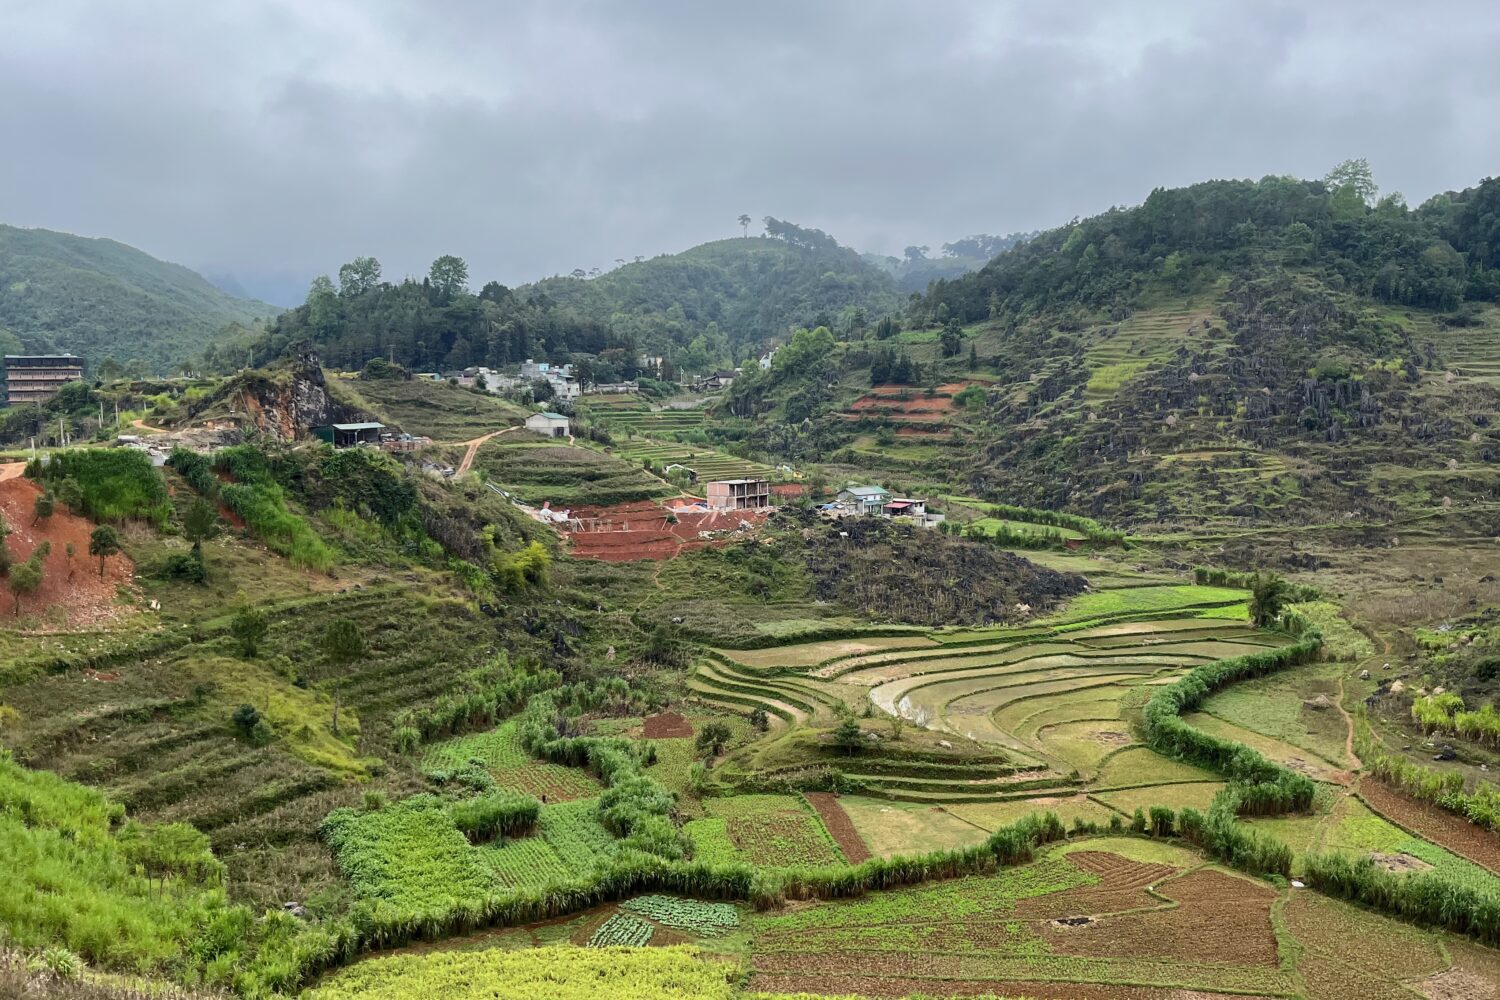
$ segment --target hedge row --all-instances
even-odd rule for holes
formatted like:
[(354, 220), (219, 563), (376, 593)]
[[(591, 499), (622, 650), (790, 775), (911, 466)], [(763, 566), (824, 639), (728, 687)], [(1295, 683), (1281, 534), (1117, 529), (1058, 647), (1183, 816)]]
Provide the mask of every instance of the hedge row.
[(1500, 945), (1500, 895), (1432, 872), (1398, 874), (1384, 870), (1368, 857), (1352, 860), (1343, 854), (1313, 854), (1305, 856), (1303, 863), (1305, 877), (1309, 885), (1327, 894), (1362, 904), (1408, 921), (1437, 926), (1472, 937), (1487, 945)]
[(1487, 830), (1500, 832), (1500, 789), (1492, 783), (1478, 781), (1472, 793), (1466, 791), (1463, 775), (1458, 772), (1447, 772), (1421, 766), (1403, 756), (1386, 752), (1361, 731), (1356, 749), (1365, 766), (1373, 776), (1413, 798), (1433, 803)]
[(1311, 780), (1272, 761), (1250, 747), (1200, 731), (1182, 720), (1181, 715), (1200, 706), (1211, 693), (1241, 681), (1251, 679), (1311, 659), (1321, 646), (1321, 635), (1309, 628), (1298, 642), (1278, 649), (1260, 651), (1199, 666), (1178, 681), (1158, 690), (1144, 708), (1144, 723), (1148, 745), (1157, 752), (1175, 759), (1186, 760), (1224, 774), (1238, 786), (1237, 812), (1261, 815), (1308, 809), (1316, 788)]

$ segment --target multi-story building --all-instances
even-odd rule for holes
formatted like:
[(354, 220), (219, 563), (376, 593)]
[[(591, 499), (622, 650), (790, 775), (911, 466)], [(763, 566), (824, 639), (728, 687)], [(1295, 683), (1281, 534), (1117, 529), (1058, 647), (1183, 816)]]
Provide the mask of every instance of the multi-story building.
[(70, 354), (32, 356), (18, 355), (4, 355), (6, 404), (12, 406), (43, 402), (55, 395), (64, 384), (83, 379), (83, 358)]
[(734, 479), (709, 482), (707, 486), (707, 499), (709, 507), (716, 510), (759, 509), (771, 506), (769, 481), (761, 479)]

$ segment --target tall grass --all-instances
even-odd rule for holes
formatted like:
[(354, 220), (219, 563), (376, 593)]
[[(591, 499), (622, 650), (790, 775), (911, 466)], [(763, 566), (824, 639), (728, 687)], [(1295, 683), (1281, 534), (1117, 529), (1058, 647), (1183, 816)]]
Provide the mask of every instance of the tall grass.
[(334, 552), (313, 531), (305, 519), (291, 512), (287, 507), (282, 489), (274, 483), (226, 483), (219, 492), (226, 506), (243, 519), (249, 529), (273, 551), (285, 557), (295, 565), (322, 572), (332, 568), (336, 560)]
[(46, 463), (35, 460), (27, 466), (27, 474), (52, 485), (70, 478), (79, 484), (83, 501), (83, 513), (95, 521), (146, 520), (160, 527), (165, 526), (172, 514), (164, 482), (145, 452), (130, 448), (68, 450), (54, 453)]

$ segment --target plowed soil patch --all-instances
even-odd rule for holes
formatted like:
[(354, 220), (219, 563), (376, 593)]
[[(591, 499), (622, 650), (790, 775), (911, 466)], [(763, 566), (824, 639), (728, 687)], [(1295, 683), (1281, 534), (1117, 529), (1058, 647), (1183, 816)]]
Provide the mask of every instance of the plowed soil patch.
[(685, 717), (677, 713), (666, 712), (644, 718), (644, 738), (651, 739), (690, 738), (694, 736), (694, 729)]
[(1174, 908), (1101, 917), (1086, 926), (1065, 929), (1046, 922), (1038, 928), (1055, 952), (1095, 957), (1151, 957), (1197, 962), (1225, 962), (1233, 965), (1275, 967), (1279, 958), (1269, 913), (1276, 894), (1269, 888), (1220, 872), (1205, 869), (1165, 883), (1157, 891), (1180, 904)]
[[(14, 562), (26, 561), (43, 541), (51, 542), (50, 554), (43, 560), (43, 581), (38, 591), (22, 599), (21, 615), (39, 618), (48, 626), (74, 629), (113, 622), (132, 613), (130, 608), (116, 603), (118, 587), (129, 584), (133, 574), (133, 562), (122, 553), (106, 559), (102, 578), (99, 572), (99, 560), (88, 555), (90, 536), (95, 526), (85, 518), (69, 513), (61, 503), (55, 504), (53, 516), (33, 524), (33, 506), (42, 489), (31, 480), (15, 477), (0, 481), (0, 512), (13, 531), (4, 541)], [(0, 612), (10, 614), (14, 603), (7, 590), (0, 604)], [(70, 542), (74, 548), (71, 578), (66, 549)]]
[(1376, 812), (1429, 840), (1494, 872), (1500, 873), (1500, 835), (1488, 832), (1462, 818), (1433, 805), (1410, 798), (1375, 780), (1367, 779), (1360, 783), (1359, 794)]
[[(1027, 982), (984, 980), (952, 980), (939, 983), (920, 978), (879, 978), (862, 974), (856, 975), (760, 972), (756, 971), (750, 982), (750, 990), (774, 993), (854, 994), (873, 997), (905, 997), (913, 995), (1026, 997), (1032, 1000), (1211, 1000), (1224, 994), (1166, 988), (1056, 982)], [(865, 954), (841, 955), (837, 958), (848, 968), (863, 969)], [(1234, 1000), (1271, 1000), (1267, 997), (1236, 995)]]
[(833, 794), (824, 792), (810, 792), (805, 794), (806, 799), (818, 813), (828, 831), (841, 850), (849, 864), (858, 864), (870, 858), (871, 853), (856, 829), (851, 819)]
[(1015, 912), (1019, 917), (1039, 920), (1052, 920), (1063, 917), (1101, 914), (1162, 905), (1160, 900), (1146, 891), (1146, 887), (1177, 873), (1179, 869), (1159, 864), (1136, 862), (1105, 852), (1078, 852), (1068, 855), (1068, 860), (1082, 869), (1098, 876), (1100, 880), (1096, 885), (1076, 887), (1059, 892), (1020, 901)]

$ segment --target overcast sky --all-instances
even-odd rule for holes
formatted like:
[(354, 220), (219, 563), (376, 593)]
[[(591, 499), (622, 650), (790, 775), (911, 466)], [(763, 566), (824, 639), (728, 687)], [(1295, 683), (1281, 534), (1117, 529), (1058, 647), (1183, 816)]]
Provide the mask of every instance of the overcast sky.
[(467, 258), (475, 285), (492, 278), (511, 283), (738, 234), (737, 215), (773, 216), (824, 229), (854, 248), (899, 254), (904, 245), (1046, 227), (1141, 199), (1153, 188), (1218, 177), (1320, 176), (1343, 157), (1368, 156), (1383, 190), (1401, 190), (1412, 203), (1500, 171), (1500, 5), (1492, 2), (1076, 3), (602, 0), (204, 2), (0, 0), (0, 221), (116, 238), (171, 260), (252, 280), (277, 273), (302, 280), (364, 252), (381, 258), (388, 278), (421, 272), (443, 252)]

